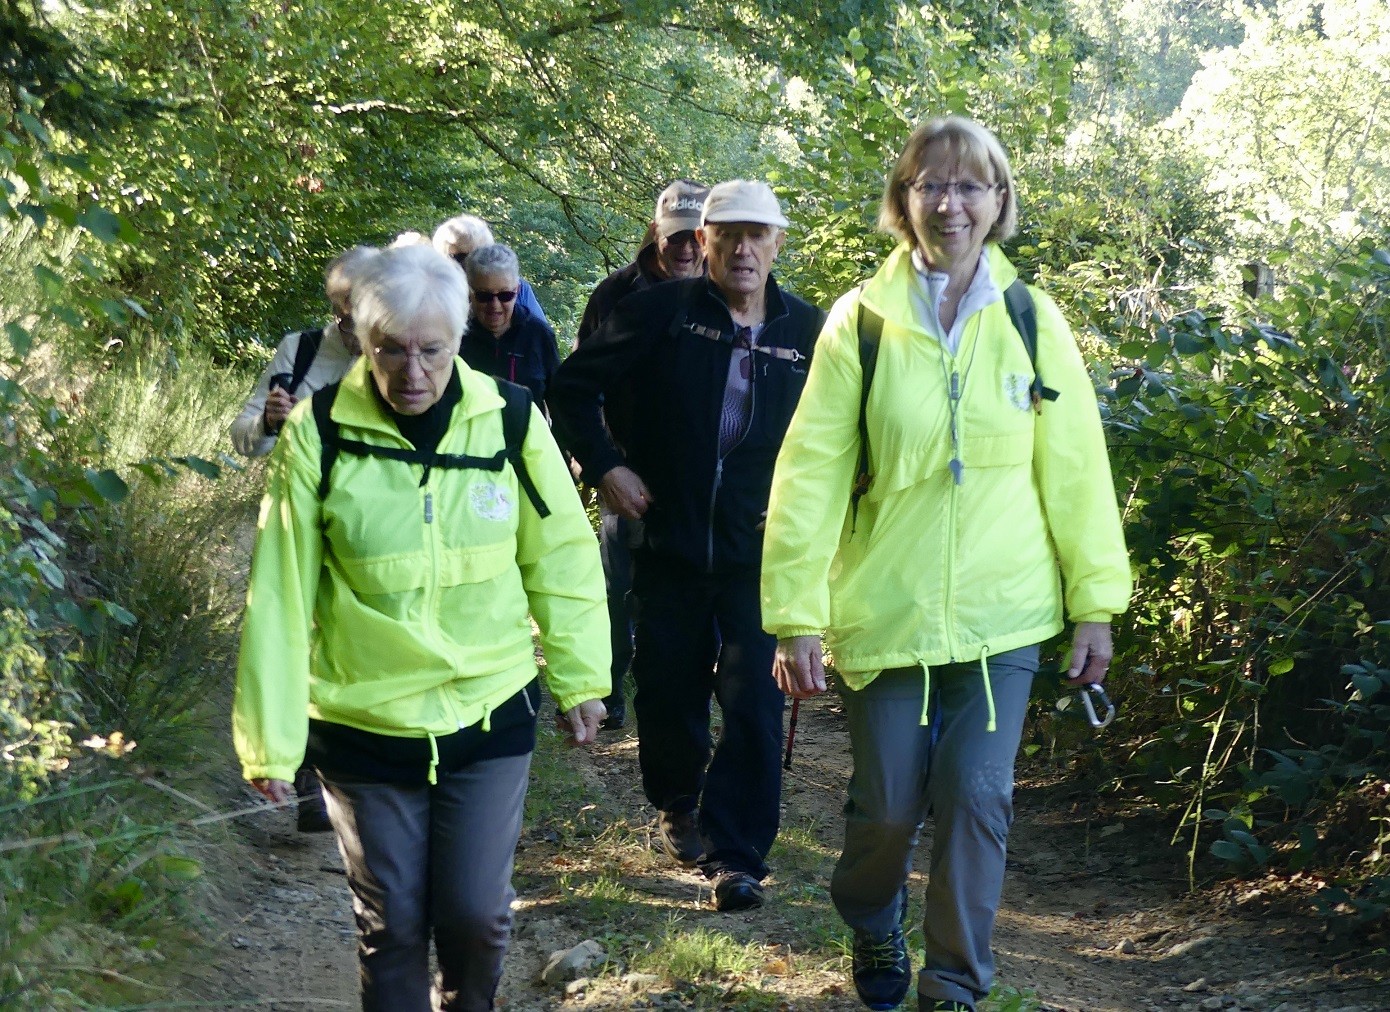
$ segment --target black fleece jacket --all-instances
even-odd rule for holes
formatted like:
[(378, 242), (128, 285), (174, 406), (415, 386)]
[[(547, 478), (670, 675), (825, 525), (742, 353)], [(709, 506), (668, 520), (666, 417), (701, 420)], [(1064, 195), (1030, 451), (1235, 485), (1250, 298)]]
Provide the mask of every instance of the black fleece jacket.
[(581, 344), (597, 330), (619, 302), (631, 294), (649, 288), (666, 280), (658, 269), (656, 243), (649, 243), (641, 249), (633, 262), (611, 273), (595, 287), (588, 300), (576, 334), (576, 345)]
[(557, 438), (582, 464), (585, 482), (596, 485), (609, 470), (624, 463), (639, 475), (652, 493), (652, 503), (643, 519), (641, 548), (712, 573), (754, 572), (761, 562), (762, 534), (758, 529), (766, 509), (776, 456), (802, 390), (813, 348), (826, 314), (767, 280), (766, 323), (753, 356), (751, 417), (745, 437), (721, 459), (718, 449), (718, 427), (731, 355), (734, 324), (723, 294), (704, 277), (663, 283), (623, 298), (596, 332), (568, 356), (550, 384), (549, 402)]

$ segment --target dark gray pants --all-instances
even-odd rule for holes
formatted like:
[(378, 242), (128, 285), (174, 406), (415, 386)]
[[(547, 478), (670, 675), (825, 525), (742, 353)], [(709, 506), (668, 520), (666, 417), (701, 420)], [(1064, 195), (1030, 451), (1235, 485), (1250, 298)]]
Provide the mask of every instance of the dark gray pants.
[(1036, 645), (988, 658), (988, 669), (996, 709), (997, 731), (987, 732), (988, 710), (979, 662), (932, 667), (930, 725), (920, 725), (925, 680), (921, 667), (887, 670), (861, 691), (844, 691), (854, 766), (846, 806), (845, 846), (831, 881), (832, 898), (843, 919), (855, 932), (881, 940), (898, 924), (919, 831), (928, 812), (935, 822), (924, 921), (925, 964), (918, 978), (918, 992), (929, 998), (977, 1003), (989, 992), (995, 968), (990, 943), (1004, 877), (1006, 839), (1011, 823), (1014, 764), (1039, 651)]
[[(406, 786), (323, 775), (324, 795), (347, 872), (359, 933), (359, 951), (363, 1012), (485, 1012), (492, 1009), (511, 929), (512, 873), (515, 846), (519, 836), (530, 761), (530, 755), (484, 760), (452, 774), (440, 774), (437, 786)], [(429, 974), (429, 942), (433, 932), (440, 973), (433, 994)]]

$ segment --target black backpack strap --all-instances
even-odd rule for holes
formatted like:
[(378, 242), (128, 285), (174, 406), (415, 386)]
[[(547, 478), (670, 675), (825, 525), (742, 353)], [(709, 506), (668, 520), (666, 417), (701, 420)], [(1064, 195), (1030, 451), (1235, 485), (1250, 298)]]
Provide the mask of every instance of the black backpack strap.
[(675, 337), (685, 325), (689, 312), (690, 304), (694, 296), (693, 290), (687, 291), (677, 305), (676, 311), (668, 328), (668, 333), (671, 337)]
[(861, 289), (861, 300), (858, 306), (857, 325), (858, 344), (862, 378), (858, 421), (859, 447), (857, 472), (851, 492), (852, 523), (851, 536), (857, 521), (857, 509), (859, 501), (867, 491), (871, 482), (867, 406), (876, 366), (876, 360), (884, 323), (883, 317), (863, 305)]
[(303, 382), (322, 344), (324, 333), (323, 328), (301, 331), (292, 366), (289, 391), (292, 395)]
[(530, 475), (523, 456), (523, 448), (530, 422), (532, 399), (527, 388), (495, 377), (498, 391), (505, 401), (502, 411), (504, 454), (512, 466), (522, 487), (536, 512), (542, 518), (549, 517), (550, 511)]
[(1045, 386), (1037, 370), (1037, 338), (1038, 332), (1036, 312), (1031, 294), (1021, 279), (1016, 279), (1005, 291), (1003, 297), (1010, 319), (1022, 340), (1034, 373), (1030, 388), (1031, 400), (1035, 411), (1040, 411), (1042, 400), (1054, 401), (1060, 396), (1058, 392)]
[(524, 387), (496, 379), (498, 390), (505, 402), (502, 412), (504, 448), (491, 457), (476, 457), (468, 455), (428, 453), (412, 448), (376, 445), (341, 437), (338, 424), (330, 417), (340, 384), (331, 384), (312, 394), (311, 407), (321, 444), (319, 496), (322, 501), (328, 494), (332, 469), (339, 454), (345, 452), (355, 455), (423, 465), (427, 474), (430, 467), (485, 470), (499, 473), (506, 463), (511, 463), (521, 485), (540, 517), (549, 517), (550, 511), (529, 473), (522, 452), (530, 421), (531, 401), (529, 391)]
[(329, 487), (330, 476), (341, 445), (338, 423), (331, 419), (331, 410), (339, 389), (339, 384), (335, 383), (322, 388), (314, 393), (311, 400), (311, 408), (321, 445), (321, 456), (319, 494), (320, 502), (326, 497)]

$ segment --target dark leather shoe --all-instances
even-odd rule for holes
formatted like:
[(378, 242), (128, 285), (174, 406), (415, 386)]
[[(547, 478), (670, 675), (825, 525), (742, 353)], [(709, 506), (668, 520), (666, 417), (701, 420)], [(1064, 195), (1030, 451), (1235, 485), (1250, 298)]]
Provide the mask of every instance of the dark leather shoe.
[(684, 867), (694, 867), (703, 850), (698, 831), (697, 814), (694, 810), (687, 812), (660, 812), (658, 822), (658, 839), (661, 849), (671, 858)]
[(764, 891), (757, 879), (747, 873), (735, 871), (726, 871), (717, 876), (714, 882), (714, 904), (717, 911), (730, 912), (759, 908), (764, 902)]

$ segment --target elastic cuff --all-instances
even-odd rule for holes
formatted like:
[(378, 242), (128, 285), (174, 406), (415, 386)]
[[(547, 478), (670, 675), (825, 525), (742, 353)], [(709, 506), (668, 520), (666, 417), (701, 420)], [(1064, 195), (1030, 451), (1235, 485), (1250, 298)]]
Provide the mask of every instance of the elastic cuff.
[(1099, 623), (1110, 624), (1113, 619), (1113, 613), (1098, 612), (1074, 616), (1070, 619), (1074, 624), (1085, 623)]
[(256, 779), (277, 780), (293, 783), (299, 767), (283, 767), (263, 766), (259, 767), (243, 766), (243, 779), (248, 782)]

